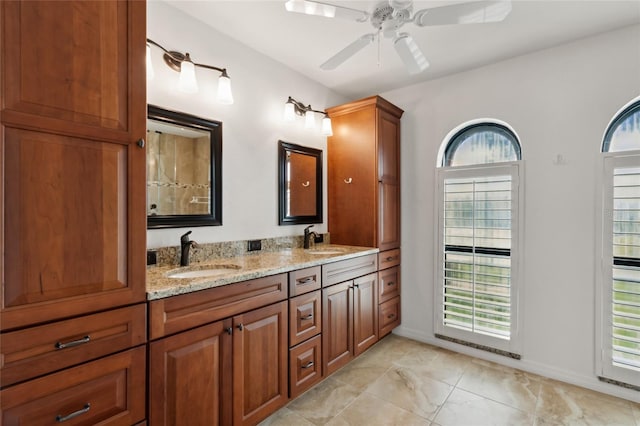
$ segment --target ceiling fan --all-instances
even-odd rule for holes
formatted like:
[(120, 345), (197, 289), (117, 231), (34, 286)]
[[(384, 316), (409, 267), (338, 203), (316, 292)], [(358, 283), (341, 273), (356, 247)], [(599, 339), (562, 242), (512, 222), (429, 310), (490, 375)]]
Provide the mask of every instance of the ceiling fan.
[(511, 11), (511, 0), (493, 0), (469, 2), (418, 10), (413, 13), (413, 0), (385, 0), (378, 4), (372, 12), (311, 0), (288, 0), (285, 4), (286, 11), (322, 16), (329, 18), (343, 18), (362, 23), (369, 21), (371, 25), (375, 28), (376, 32), (363, 35), (320, 65), (322, 70), (333, 70), (371, 43), (382, 34), (383, 38), (392, 39), (394, 47), (410, 74), (417, 74), (425, 70), (429, 65), (428, 61), (413, 38), (409, 33), (399, 31), (405, 24), (412, 23), (418, 27), (457, 24), (486, 23), (500, 22), (505, 19)]

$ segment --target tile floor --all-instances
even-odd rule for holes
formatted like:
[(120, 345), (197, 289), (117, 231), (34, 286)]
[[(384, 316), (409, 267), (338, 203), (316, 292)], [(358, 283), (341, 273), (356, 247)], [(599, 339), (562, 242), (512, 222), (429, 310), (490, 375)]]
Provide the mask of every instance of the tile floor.
[(412, 426), (417, 425), (445, 426), (452, 425), (470, 426), (501, 425), (607, 425), (640, 426), (640, 405), (628, 401), (574, 386), (393, 335), (389, 335), (358, 358), (262, 422), (260, 426), (363, 425), (369, 426), (384, 425)]

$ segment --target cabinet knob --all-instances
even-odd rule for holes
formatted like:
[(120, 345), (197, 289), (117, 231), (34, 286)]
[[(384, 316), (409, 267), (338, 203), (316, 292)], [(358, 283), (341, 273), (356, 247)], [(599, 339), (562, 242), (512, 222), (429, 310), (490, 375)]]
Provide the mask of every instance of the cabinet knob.
[(241, 323), (237, 325), (237, 327), (241, 332), (243, 329), (244, 328), (242, 323)]
[(233, 328), (231, 327), (229, 327), (224, 330), (230, 335), (232, 335), (233, 331)]
[(56, 349), (63, 349), (72, 347), (91, 342), (90, 341), (90, 337), (91, 336), (87, 335), (83, 337), (83, 338), (65, 343), (61, 342), (56, 342), (54, 346), (55, 346)]
[(145, 147), (145, 140), (142, 138), (140, 138), (136, 143), (138, 147), (143, 148)]
[(54, 420), (58, 423), (60, 423), (65, 422), (83, 414), (88, 412), (89, 411), (91, 407), (90, 403), (86, 403), (83, 408), (80, 409), (67, 415), (57, 415)]

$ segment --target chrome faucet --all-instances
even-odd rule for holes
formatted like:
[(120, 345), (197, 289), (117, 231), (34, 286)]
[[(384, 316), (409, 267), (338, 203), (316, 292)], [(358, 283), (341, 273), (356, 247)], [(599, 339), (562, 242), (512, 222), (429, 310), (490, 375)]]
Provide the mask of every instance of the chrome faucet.
[(312, 241), (315, 245), (315, 239), (317, 235), (315, 232), (314, 232), (308, 230), (314, 226), (312, 225), (308, 225), (304, 230), (304, 239), (303, 248), (305, 249), (309, 249)]
[(189, 235), (193, 232), (190, 230), (181, 236), (181, 253), (180, 266), (189, 266), (189, 259), (190, 249), (193, 247), (197, 247), (197, 243), (189, 239)]

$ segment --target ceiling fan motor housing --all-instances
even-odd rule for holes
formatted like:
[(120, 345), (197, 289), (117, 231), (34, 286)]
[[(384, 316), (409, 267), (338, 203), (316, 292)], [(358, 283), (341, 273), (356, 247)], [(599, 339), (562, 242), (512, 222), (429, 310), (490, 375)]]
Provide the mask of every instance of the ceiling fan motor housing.
[(397, 30), (410, 20), (411, 8), (399, 9), (395, 9), (386, 1), (379, 4), (371, 15), (370, 21), (373, 27), (383, 32), (385, 38), (391, 38), (395, 37)]

